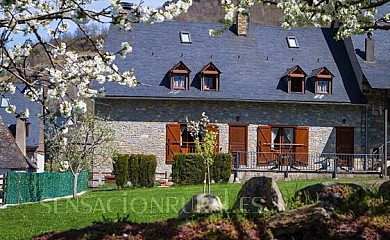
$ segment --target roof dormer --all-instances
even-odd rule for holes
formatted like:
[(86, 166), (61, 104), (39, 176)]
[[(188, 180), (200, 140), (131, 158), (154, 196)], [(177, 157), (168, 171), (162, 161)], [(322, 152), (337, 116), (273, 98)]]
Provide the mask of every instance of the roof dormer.
[(313, 81), (314, 85), (314, 93), (317, 94), (332, 94), (332, 87), (333, 79), (334, 75), (325, 67), (321, 67), (323, 68), (314, 69), (309, 77)]
[(219, 91), (219, 87), (220, 75), (221, 71), (211, 62), (205, 66), (201, 71), (201, 90), (204, 91)]
[(173, 90), (188, 90), (189, 88), (189, 75), (191, 71), (190, 72), (189, 68), (181, 61), (173, 67), (170, 71), (170, 80), (171, 78), (170, 84), (170, 88)]
[(300, 66), (296, 65), (287, 70), (283, 76), (284, 77), (287, 84), (288, 89), (287, 92), (290, 93), (300, 93), (304, 94), (305, 90), (305, 79), (307, 75), (302, 69)]

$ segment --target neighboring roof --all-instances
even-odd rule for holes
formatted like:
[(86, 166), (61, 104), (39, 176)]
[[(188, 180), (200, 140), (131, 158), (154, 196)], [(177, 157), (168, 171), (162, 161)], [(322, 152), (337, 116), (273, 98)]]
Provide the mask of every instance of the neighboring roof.
[[(355, 53), (362, 70), (369, 83), (372, 88), (383, 89), (390, 89), (390, 72), (389, 74), (390, 66), (390, 31), (382, 30), (374, 30), (372, 37), (375, 41), (375, 62), (365, 62), (365, 41), (366, 35), (361, 35), (353, 36), (352, 40)], [(390, 13), (390, 2), (382, 6), (377, 8), (378, 12), (377, 14), (380, 15), (386, 13)]]
[[(16, 88), (15, 94), (6, 93), (5, 96), (10, 98), (10, 103), (16, 106), (17, 111), (23, 111), (28, 107), (30, 115), (27, 120), (30, 124), (28, 137), (26, 139), (26, 147), (39, 147), (39, 142), (40, 126), (41, 122), (38, 116), (41, 112), (41, 105), (35, 102), (33, 102), (25, 98), (23, 94), (23, 90), (25, 89), (25, 84), (15, 84)], [(0, 108), (0, 114), (5, 124), (10, 130), (15, 129), (16, 119), (15, 115), (7, 113), (4, 108)], [(12, 133), (15, 134), (15, 132)]]
[(18, 147), (14, 138), (10, 132), (4, 124), (0, 116), (0, 169), (23, 170), (29, 170), (30, 166), (19, 147)]
[[(112, 26), (109, 31), (105, 47), (106, 51), (115, 52), (119, 50), (122, 42), (129, 41), (133, 48), (133, 52), (125, 59), (119, 59), (115, 61), (121, 71), (126, 71), (133, 68), (138, 81), (145, 84), (130, 88), (114, 83), (108, 82), (103, 85), (106, 90), (106, 97), (111, 97), (193, 99), (260, 101), (323, 102), (330, 103), (367, 103), (360, 90), (343, 41), (333, 41), (336, 29), (304, 28), (285, 30), (279, 27), (249, 26), (249, 36), (237, 36), (231, 31), (226, 31), (215, 37), (209, 35), (209, 29), (219, 29), (223, 26), (219, 24), (203, 23), (164, 22), (148, 26), (141, 24), (134, 24), (131, 32), (124, 32)], [(320, 98), (313, 92), (307, 91), (303, 94), (289, 94), (280, 87), (282, 77), (286, 70), (298, 64), (309, 75), (313, 70), (325, 66), (334, 74), (332, 94), (326, 95)], [(211, 62), (221, 71), (219, 91), (201, 91), (199, 87), (199, 73), (205, 65)], [(191, 70), (189, 90), (170, 90), (169, 85), (169, 70), (181, 61)], [(190, 32), (192, 40), (192, 44), (181, 44), (179, 35), (180, 31)], [(289, 48), (286, 40), (286, 36), (295, 36), (299, 42), (299, 48)]]

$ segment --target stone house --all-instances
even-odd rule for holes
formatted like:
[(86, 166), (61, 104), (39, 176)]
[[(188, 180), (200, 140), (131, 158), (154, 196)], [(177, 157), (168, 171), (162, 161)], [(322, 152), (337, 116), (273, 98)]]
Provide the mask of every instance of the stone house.
[[(15, 84), (16, 90), (14, 94), (7, 93), (0, 95), (0, 99), (1, 103), (0, 108), (0, 115), (5, 125), (11, 133), (23, 155), (32, 162), (37, 165), (37, 172), (44, 172), (44, 146), (43, 125), (39, 116), (42, 112), (42, 107), (39, 103), (33, 102), (25, 98), (24, 93), (26, 88), (24, 84)], [(10, 105), (15, 105), (17, 110), (23, 111), (24, 109), (28, 108), (30, 114), (28, 118), (24, 119), (8, 113), (4, 110)]]
[(36, 171), (37, 166), (33, 163), (27, 158), (25, 156), (17, 144), (17, 143), (9, 130), (5, 125), (2, 120), (0, 115), (0, 175), (4, 174), (8, 171), (23, 171), (21, 172), (30, 171)]
[[(105, 97), (95, 99), (95, 112), (110, 118), (110, 122), (116, 130), (117, 143), (121, 153), (144, 153), (157, 155), (158, 163), (157, 173), (171, 172), (172, 154), (179, 152), (194, 152), (193, 142), (186, 129), (186, 117), (191, 120), (199, 119), (203, 111), (211, 118), (213, 130), (218, 132), (218, 150), (225, 153), (241, 151), (240, 164), (245, 165), (254, 160), (257, 165), (267, 165), (275, 152), (291, 152), (302, 165), (308, 165), (310, 160), (308, 156), (329, 153), (352, 154), (365, 154), (380, 146), (384, 140), (377, 137), (377, 132), (369, 127), (371, 123), (384, 121), (377, 115), (371, 116), (370, 99), (374, 94), (363, 92), (367, 86), (357, 71), (360, 67), (353, 50), (354, 41), (364, 44), (364, 39), (337, 41), (333, 39), (337, 29), (327, 28), (298, 28), (287, 31), (279, 27), (249, 25), (245, 16), (239, 16), (236, 25), (216, 36), (210, 36), (209, 29), (221, 29), (221, 24), (201, 23), (167, 22), (150, 25), (134, 24), (132, 32), (123, 32), (114, 27), (110, 28), (105, 47), (106, 51), (117, 52), (124, 41), (130, 41), (134, 51), (125, 59), (116, 59), (120, 71), (126, 71), (132, 68), (140, 84), (133, 88), (129, 88), (108, 82), (103, 85), (106, 91)], [(380, 105), (375, 105), (375, 112)]]

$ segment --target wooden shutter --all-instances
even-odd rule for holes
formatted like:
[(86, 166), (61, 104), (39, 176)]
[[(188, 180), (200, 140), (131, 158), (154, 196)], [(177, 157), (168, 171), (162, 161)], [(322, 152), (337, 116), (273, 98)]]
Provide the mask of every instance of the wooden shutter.
[(308, 146), (309, 132), (309, 128), (307, 127), (297, 127), (295, 131), (295, 144), (297, 144), (295, 148), (295, 160), (297, 161), (297, 165), (307, 165), (308, 161)]
[(257, 147), (257, 153), (258, 151), (257, 158), (257, 163), (260, 164), (266, 164), (267, 162), (272, 160), (271, 147), (271, 126), (259, 126), (258, 129), (257, 140), (258, 138)]
[(180, 137), (181, 135), (180, 124), (167, 124), (166, 127), (166, 163), (170, 164), (173, 163), (173, 155), (180, 152)]
[(207, 125), (207, 130), (213, 132), (217, 133), (216, 134), (216, 139), (215, 152), (219, 152), (219, 137), (220, 139), (219, 132), (219, 127), (216, 125)]

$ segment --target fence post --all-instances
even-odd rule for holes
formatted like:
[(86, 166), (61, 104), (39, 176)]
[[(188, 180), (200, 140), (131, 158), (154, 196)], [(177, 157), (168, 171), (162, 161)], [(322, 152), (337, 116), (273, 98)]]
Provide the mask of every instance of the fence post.
[(238, 152), (233, 152), (234, 164), (234, 178), (233, 182), (237, 182), (238, 178), (238, 171), (239, 165), (240, 153)]
[(332, 175), (332, 178), (335, 179), (337, 178), (337, 167), (338, 157), (336, 156), (332, 159), (334, 159), (333, 163), (334, 163)]

